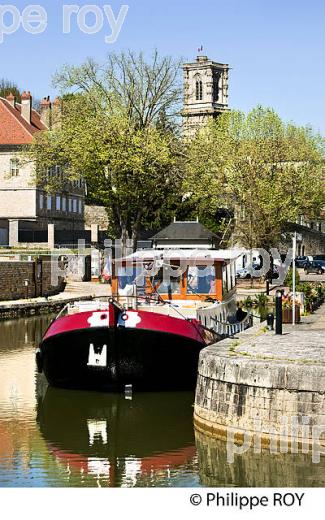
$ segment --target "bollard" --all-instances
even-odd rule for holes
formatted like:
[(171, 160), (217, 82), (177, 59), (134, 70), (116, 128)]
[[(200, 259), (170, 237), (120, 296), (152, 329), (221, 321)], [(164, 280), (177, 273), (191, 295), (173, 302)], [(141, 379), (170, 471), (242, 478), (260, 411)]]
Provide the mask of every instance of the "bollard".
[(266, 281), (266, 295), (269, 296), (270, 294), (270, 281), (268, 278)]
[(276, 327), (275, 334), (280, 335), (282, 335), (282, 291), (277, 291), (276, 294), (276, 306), (275, 304), (276, 310)]
[(254, 322), (254, 318), (252, 313), (250, 313), (249, 318), (249, 327), (253, 327)]
[(274, 315), (273, 313), (269, 313), (267, 316), (267, 327), (269, 331), (275, 330), (274, 329)]

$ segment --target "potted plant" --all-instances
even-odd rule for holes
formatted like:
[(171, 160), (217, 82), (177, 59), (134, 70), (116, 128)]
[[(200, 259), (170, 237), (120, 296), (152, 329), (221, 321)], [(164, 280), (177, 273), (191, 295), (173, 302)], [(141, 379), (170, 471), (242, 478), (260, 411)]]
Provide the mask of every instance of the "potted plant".
[[(284, 324), (289, 324), (293, 322), (293, 306), (292, 301), (286, 301), (283, 303), (282, 310), (282, 320)], [(300, 305), (301, 304), (297, 303), (295, 305), (295, 323), (300, 323), (301, 320)]]

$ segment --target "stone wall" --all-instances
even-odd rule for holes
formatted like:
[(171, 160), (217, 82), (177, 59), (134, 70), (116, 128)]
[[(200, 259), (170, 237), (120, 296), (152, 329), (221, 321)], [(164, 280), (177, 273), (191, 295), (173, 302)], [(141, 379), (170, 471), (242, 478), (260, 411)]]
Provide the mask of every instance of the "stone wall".
[(99, 230), (103, 231), (107, 231), (109, 224), (108, 216), (105, 207), (92, 205), (85, 205), (85, 229), (90, 230), (93, 224), (99, 225)]
[[(305, 336), (298, 332), (275, 338), (273, 333), (259, 333), (244, 341), (228, 339), (201, 351), (199, 362), (195, 404), (195, 423), (199, 430), (206, 432), (215, 437), (226, 440), (231, 433), (238, 442), (243, 442), (247, 433), (260, 436), (262, 444), (268, 445), (272, 434), (282, 437), (285, 433), (284, 421), (288, 421), (289, 429), (294, 423), (296, 430), (295, 439), (307, 438), (308, 443), (314, 426), (324, 426), (325, 406), (325, 367), (321, 348), (324, 340), (322, 331), (314, 331)], [(308, 417), (308, 433), (304, 427), (304, 417)]]
[[(11, 262), (3, 261), (0, 262), (0, 298), (2, 301), (9, 300), (14, 300), (26, 298), (33, 298), (37, 296), (49, 296), (61, 292), (64, 288), (64, 281), (60, 277), (58, 284), (54, 286), (51, 283), (51, 265), (50, 260), (42, 259), (42, 276), (38, 283), (36, 277), (36, 263), (32, 261), (15, 261)], [(27, 280), (29, 285), (24, 285)]]
[[(50, 258), (42, 258), (42, 295), (51, 296), (59, 293), (63, 291), (65, 287), (65, 282), (63, 277), (59, 277), (57, 285), (52, 285), (51, 280), (51, 262)], [(63, 270), (63, 265), (61, 264), (58, 266)]]
[[(302, 236), (302, 242), (298, 244), (298, 254), (303, 255), (311, 255), (325, 254), (325, 233), (298, 224), (288, 224), (286, 228), (286, 232), (293, 232), (295, 231)], [(287, 245), (292, 247), (291, 242)]]

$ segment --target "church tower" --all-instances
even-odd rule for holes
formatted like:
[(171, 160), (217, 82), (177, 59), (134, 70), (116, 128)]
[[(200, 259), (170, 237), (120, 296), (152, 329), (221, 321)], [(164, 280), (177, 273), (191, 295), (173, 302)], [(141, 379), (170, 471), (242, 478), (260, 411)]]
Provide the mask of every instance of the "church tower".
[(215, 118), (221, 113), (229, 110), (228, 105), (228, 83), (229, 65), (219, 63), (209, 60), (207, 56), (199, 55), (195, 62), (183, 64), (184, 84), (184, 103), (182, 112), (184, 136), (193, 136), (197, 130), (211, 118)]

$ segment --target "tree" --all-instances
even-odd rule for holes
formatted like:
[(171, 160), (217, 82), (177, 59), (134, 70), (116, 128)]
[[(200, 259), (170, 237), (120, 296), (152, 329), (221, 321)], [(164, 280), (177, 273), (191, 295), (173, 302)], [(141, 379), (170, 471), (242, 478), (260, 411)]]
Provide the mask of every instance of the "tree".
[[(51, 191), (62, 190), (64, 180), (72, 181), (83, 177), (92, 196), (105, 205), (112, 225), (112, 231), (116, 238), (121, 238), (125, 246), (126, 239), (132, 239), (135, 247), (140, 227), (155, 227), (178, 196), (182, 182), (182, 169), (180, 155), (178, 151), (180, 145), (177, 139), (153, 125), (142, 128), (133, 123), (122, 113), (112, 113), (100, 110), (94, 111), (92, 102), (85, 94), (71, 97), (64, 102), (60, 125), (54, 127), (51, 131), (38, 133), (28, 152), (29, 158), (37, 163), (37, 181)], [(59, 164), (65, 178), (48, 176), (47, 169)]]
[(170, 57), (160, 57), (156, 49), (150, 61), (146, 61), (143, 53), (137, 54), (131, 51), (109, 54), (105, 63), (100, 64), (89, 58), (83, 65), (77, 67), (66, 65), (54, 76), (54, 86), (60, 88), (63, 95), (70, 91), (86, 94), (92, 101), (95, 107), (113, 112), (118, 106), (128, 119), (141, 128), (145, 128), (162, 120), (175, 123), (179, 112), (182, 93), (179, 74), (180, 70), (180, 62), (176, 62)]
[(59, 121), (55, 121), (51, 131), (38, 133), (29, 152), (29, 158), (37, 162), (37, 179), (49, 190), (58, 189), (61, 180), (46, 176), (46, 169), (52, 165), (61, 165), (66, 180), (75, 180), (82, 176), (86, 181), (89, 195), (94, 200), (100, 201), (106, 207), (112, 226), (113, 234), (124, 241), (129, 238), (135, 243), (141, 226), (152, 227), (160, 223), (166, 213), (170, 213), (178, 202), (182, 178), (182, 161), (177, 133), (176, 115), (181, 93), (178, 83), (179, 65), (167, 57), (160, 57), (156, 51), (150, 62), (146, 62), (142, 53), (138, 55), (129, 52), (109, 55), (106, 64), (100, 65), (91, 60), (79, 67), (66, 66), (55, 76), (54, 84), (62, 89), (63, 99), (62, 111), (58, 115)]
[(12, 93), (15, 97), (18, 102), (22, 101), (21, 100), (21, 95), (20, 91), (18, 87), (15, 83), (10, 81), (3, 78), (1, 79), (0, 80), (0, 97), (6, 98), (6, 97)]
[(246, 115), (235, 111), (221, 116), (201, 130), (193, 140), (188, 142), (188, 174), (185, 182), (186, 188), (202, 208), (221, 206), (234, 211), (236, 218), (235, 232), (239, 242), (249, 248), (261, 247), (268, 248), (277, 244), (285, 223), (289, 221), (294, 222), (301, 214), (314, 219), (325, 202), (321, 171), (324, 159), (324, 140), (318, 135), (314, 135), (309, 128), (298, 127), (291, 123), (285, 124), (273, 110), (257, 107)]
[[(0, 79), (0, 97), (6, 98), (8, 95), (13, 94), (13, 95), (18, 103), (21, 103), (21, 91), (15, 82), (10, 81), (5, 79)], [(34, 98), (33, 96), (33, 108), (37, 111), (41, 110), (40, 109), (40, 105), (41, 101), (39, 98)]]

